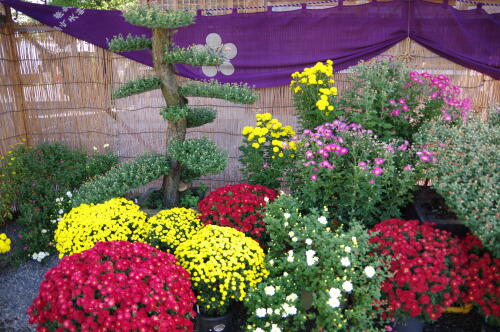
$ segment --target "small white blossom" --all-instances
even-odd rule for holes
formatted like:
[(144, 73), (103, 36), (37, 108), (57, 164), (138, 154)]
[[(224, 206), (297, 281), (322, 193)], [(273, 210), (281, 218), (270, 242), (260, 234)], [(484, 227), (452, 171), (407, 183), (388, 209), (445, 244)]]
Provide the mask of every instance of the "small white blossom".
[(366, 268), (365, 266), (364, 272), (368, 278), (372, 278), (375, 274), (376, 273), (375, 269), (371, 266), (367, 266)]
[(351, 292), (353, 288), (353, 287), (352, 283), (350, 281), (346, 281), (342, 284), (342, 288), (347, 292)]
[(338, 298), (336, 297), (331, 297), (328, 302), (328, 303), (332, 308), (336, 308), (340, 306), (340, 302)]
[(267, 308), (267, 314), (269, 315), (273, 314), (273, 309), (271, 308)]
[(98, 150), (98, 148), (94, 146), (93, 145), (93, 150), (96, 151)]
[(266, 286), (264, 289), (264, 290), (266, 294), (266, 295), (273, 296), (275, 293), (275, 288), (272, 286)]
[(321, 224), (326, 225), (327, 223), (327, 218), (324, 216), (320, 216), (318, 219), (318, 220), (320, 223)]
[(266, 204), (269, 203), (269, 199), (266, 195), (264, 198), (264, 200)]
[(298, 240), (298, 238), (297, 237), (293, 237), (291, 240), (293, 241), (291, 242), (297, 242)]
[(274, 260), (271, 259), (269, 262), (269, 263), (272, 267), (274, 264)]
[(37, 253), (33, 253), (32, 258), (37, 261), (40, 262), (46, 257), (50, 255), (49, 254), (48, 252), (41, 252), (43, 251)]
[(58, 220), (53, 219), (55, 220), (51, 220), (51, 223), (55, 224), (57, 221)]
[(288, 275), (287, 271), (286, 273), (285, 271), (283, 274), (284, 277), (287, 277)]
[(343, 257), (341, 260), (341, 264), (346, 267), (350, 266), (350, 261), (348, 257)]
[(284, 217), (285, 219), (289, 219), (291, 215), (289, 214), (291, 213), (284, 213)]
[(294, 301), (298, 299), (298, 298), (297, 294), (293, 293), (291, 294), (286, 297), (286, 301)]
[(344, 251), (347, 253), (351, 253), (351, 249), (352, 251), (351, 247), (347, 246), (344, 248)]
[(291, 230), (288, 234), (291, 238), (295, 236), (295, 233), (292, 231)]
[(353, 236), (351, 239), (355, 247), (356, 245), (357, 247), (357, 238)]
[(103, 148), (107, 148), (111, 145), (108, 144), (105, 144), (104, 143)]
[(66, 194), (68, 197), (68, 198), (72, 198), (72, 194), (69, 190)]
[(309, 238), (308, 237), (305, 241), (305, 243), (308, 245), (310, 245), (314, 242)]
[(329, 291), (330, 298), (331, 297), (335, 297), (337, 298), (341, 296), (341, 290), (337, 288), (331, 288)]
[(287, 227), (289, 225), (288, 222), (285, 222), (284, 225), (284, 227)]
[(266, 316), (266, 312), (267, 313), (265, 308), (258, 308), (256, 311), (256, 313), (257, 317), (262, 318)]
[(62, 215), (64, 212), (63, 208), (62, 210), (61, 208), (58, 212), (59, 215)]
[(291, 305), (287, 304), (289, 303), (284, 303), (282, 306), (283, 309), (285, 313), (281, 316), (284, 317), (286, 317), (292, 315), (292, 316), (296, 314), (297, 312), (297, 308), (295, 306)]
[(256, 332), (266, 332), (264, 330), (260, 328), (257, 328), (253, 331)]
[(281, 332), (281, 330), (276, 324), (272, 324), (271, 332)]
[(293, 250), (289, 250), (288, 253), (287, 261), (289, 262), (293, 262), (294, 260), (294, 255)]
[(280, 314), (280, 310), (278, 308), (274, 310), (274, 314), (279, 315)]
[(313, 265), (320, 259), (317, 257), (315, 257), (316, 253), (314, 250), (310, 250), (306, 251), (306, 261), (309, 266)]
[(60, 198), (55, 198), (57, 199), (54, 201), (59, 202), (62, 200)]
[(46, 229), (42, 229), (41, 232), (42, 233), (44, 234), (48, 232), (47, 231)]

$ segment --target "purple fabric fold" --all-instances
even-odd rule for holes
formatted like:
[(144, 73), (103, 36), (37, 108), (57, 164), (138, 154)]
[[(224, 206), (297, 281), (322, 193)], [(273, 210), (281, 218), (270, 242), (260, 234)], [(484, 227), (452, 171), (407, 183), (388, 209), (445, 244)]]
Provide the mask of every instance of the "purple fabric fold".
[[(287, 85), (291, 74), (317, 62), (332, 58), (336, 72), (380, 54), (408, 36), (434, 52), (452, 61), (487, 74), (495, 78), (500, 78), (500, 16), (488, 14), (482, 10), (459, 11), (446, 5), (428, 3), (421, 1), (395, 0), (388, 2), (320, 9), (301, 9), (283, 12), (268, 11), (259, 13), (235, 13), (213, 16), (197, 16), (195, 25), (178, 29), (178, 33), (174, 35), (174, 42), (181, 47), (195, 44), (223, 47), (226, 60), (222, 66), (200, 68), (177, 64), (178, 75), (199, 80), (214, 78), (222, 82), (245, 82), (258, 88)], [(100, 47), (107, 48), (106, 40), (120, 33), (124, 35), (131, 34), (151, 36), (151, 30), (126, 23), (119, 11), (113, 11), (67, 8), (35, 4), (13, 0), (0, 0), (5, 4), (47, 25)], [(120, 53), (127, 57), (147, 65), (152, 66), (150, 50)]]

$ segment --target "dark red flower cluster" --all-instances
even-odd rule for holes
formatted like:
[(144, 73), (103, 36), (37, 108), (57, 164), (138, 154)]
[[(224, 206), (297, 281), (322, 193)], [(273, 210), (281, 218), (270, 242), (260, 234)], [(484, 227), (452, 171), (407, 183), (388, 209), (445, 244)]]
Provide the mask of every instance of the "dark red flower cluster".
[(158, 250), (146, 244), (120, 241), (99, 242), (91, 249), (65, 257), (45, 275), (45, 280), (41, 283), (39, 294), (28, 310), (30, 324), (38, 324), (37, 331), (106, 331), (110, 330), (121, 331), (193, 331), (193, 323), (191, 319), (195, 316), (193, 306), (196, 301), (191, 285), (189, 273), (179, 265), (173, 255)]
[(475, 236), (471, 234), (467, 234), (466, 238), (462, 242), (464, 253), (467, 257), (467, 263), (462, 266), (461, 272), (465, 279), (465, 286), (461, 294), (463, 303), (476, 303), (480, 308), (484, 315), (489, 316), (500, 316), (500, 259), (494, 258), (485, 250), (480, 240)]
[(276, 191), (261, 185), (237, 184), (239, 185), (228, 185), (212, 191), (209, 195), (199, 202), (198, 207), (202, 221), (208, 224), (215, 224), (221, 226), (233, 227), (258, 241), (265, 231), (262, 213), (266, 204), (274, 200), (279, 195)]
[(430, 223), (420, 224), (418, 220), (407, 221), (399, 219), (390, 219), (377, 224), (372, 231), (378, 233), (370, 240), (377, 245), (376, 251), (382, 255), (392, 258), (389, 270), (394, 274), (382, 283), (382, 289), (389, 301), (389, 315), (394, 316), (405, 317), (409, 316), (416, 317), (426, 320), (434, 320), (440, 317), (447, 307), (452, 305), (459, 299), (460, 287), (465, 283), (459, 269), (467, 260), (457, 239), (447, 232), (437, 229)]

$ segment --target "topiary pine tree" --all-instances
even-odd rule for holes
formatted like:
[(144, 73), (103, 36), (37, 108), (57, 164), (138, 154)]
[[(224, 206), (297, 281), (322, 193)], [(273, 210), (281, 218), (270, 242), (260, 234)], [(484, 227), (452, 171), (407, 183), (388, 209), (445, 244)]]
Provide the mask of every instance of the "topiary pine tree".
[[(257, 98), (256, 94), (245, 85), (233, 84), (220, 84), (216, 81), (201, 82), (197, 81), (190, 82), (183, 86), (179, 86), (176, 80), (174, 64), (185, 64), (194, 66), (213, 65), (219, 65), (223, 63), (222, 51), (199, 46), (193, 46), (181, 48), (174, 45), (172, 39), (175, 29), (193, 24), (195, 16), (192, 12), (173, 10), (165, 10), (155, 6), (150, 5), (143, 7), (136, 6), (127, 10), (123, 14), (126, 21), (134, 25), (149, 27), (152, 31), (152, 39), (142, 36), (115, 36), (108, 44), (110, 50), (116, 52), (144, 49), (151, 49), (153, 60), (154, 76), (141, 78), (128, 82), (113, 94), (113, 98), (120, 98), (160, 88), (167, 106), (161, 110), (161, 114), (168, 122), (166, 134), (166, 151), (170, 163), (168, 173), (164, 175), (163, 186), (163, 202), (166, 207), (174, 207), (178, 202), (178, 188), (182, 175), (191, 179), (207, 174), (219, 172), (225, 167), (227, 158), (217, 149), (214, 143), (205, 139), (185, 140), (186, 129), (190, 127), (197, 127), (213, 121), (216, 113), (213, 109), (189, 106), (186, 97), (191, 96), (220, 98), (237, 103), (246, 104), (253, 104)], [(195, 153), (197, 158), (193, 159)]]

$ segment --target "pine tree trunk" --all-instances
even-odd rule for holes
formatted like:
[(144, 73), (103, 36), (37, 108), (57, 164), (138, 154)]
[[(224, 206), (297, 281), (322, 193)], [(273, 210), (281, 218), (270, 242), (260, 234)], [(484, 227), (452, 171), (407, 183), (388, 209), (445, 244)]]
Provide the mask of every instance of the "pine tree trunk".
[[(173, 65), (165, 62), (163, 58), (166, 50), (171, 48), (171, 32), (167, 29), (158, 28), (160, 29), (152, 29), (153, 61), (154, 69), (157, 76), (161, 78), (162, 84), (161, 91), (168, 106), (186, 104), (187, 100), (178, 93), (178, 86)], [(170, 170), (168, 174), (164, 176), (162, 190), (163, 188), (163, 203), (165, 207), (172, 208), (178, 204), (179, 198), (178, 186), (180, 181), (181, 171), (179, 163), (174, 160), (170, 160)], [(166, 150), (173, 140), (179, 140), (184, 141), (186, 133), (186, 118), (177, 122), (169, 121), (166, 136)]]

